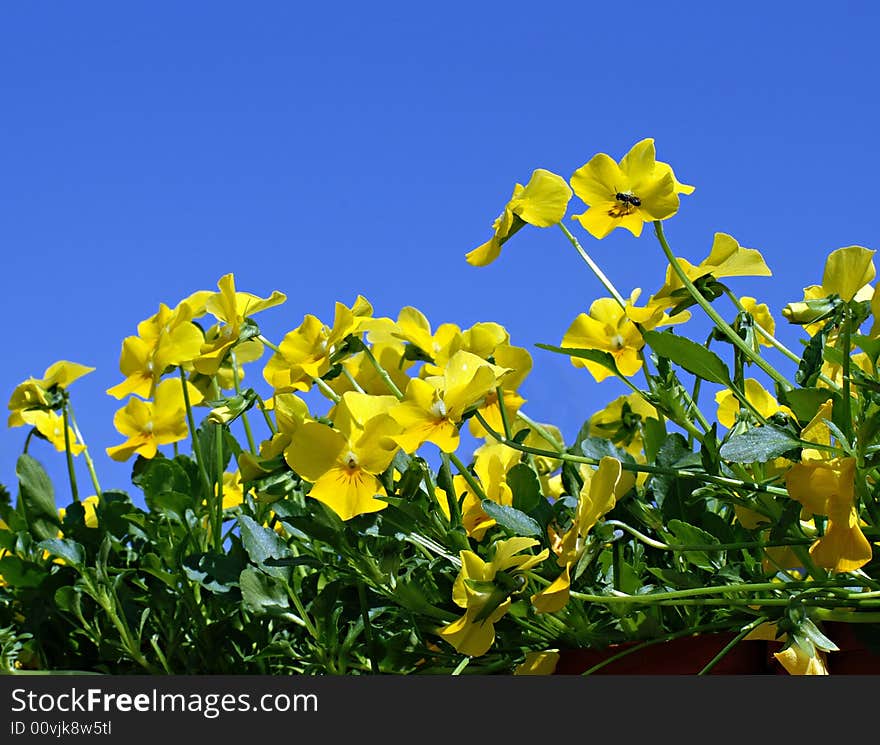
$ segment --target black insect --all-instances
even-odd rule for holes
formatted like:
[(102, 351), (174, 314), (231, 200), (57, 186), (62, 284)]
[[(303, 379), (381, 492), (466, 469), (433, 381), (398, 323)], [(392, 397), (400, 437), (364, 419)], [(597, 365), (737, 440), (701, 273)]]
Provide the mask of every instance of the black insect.
[(641, 206), (641, 200), (636, 196), (627, 193), (617, 192), (615, 196), (617, 201), (637, 207)]

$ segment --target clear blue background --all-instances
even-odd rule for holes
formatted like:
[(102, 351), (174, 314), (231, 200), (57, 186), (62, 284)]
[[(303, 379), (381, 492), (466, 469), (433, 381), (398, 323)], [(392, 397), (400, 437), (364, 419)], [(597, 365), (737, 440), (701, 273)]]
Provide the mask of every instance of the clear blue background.
[[(111, 422), (119, 403), (104, 392), (118, 381), (121, 340), (162, 303), (174, 304), (195, 289), (214, 289), (221, 274), (234, 271), (238, 287), (264, 296), (281, 289), (289, 302), (257, 317), (268, 337), (278, 340), (311, 312), (330, 322), (335, 300), (349, 304), (362, 292), (383, 316), (415, 304), (436, 324), (495, 320), (508, 327), (514, 344), (558, 343), (567, 326), (604, 291), (557, 229), (527, 228), (506, 245), (499, 261), (482, 270), (466, 264), (463, 254), (489, 237), (493, 220), (519, 182), (540, 166), (567, 177), (600, 150), (619, 159), (639, 138), (655, 137), (659, 159), (672, 163), (679, 178), (698, 187), (666, 229), (676, 253), (697, 262), (707, 254), (715, 231), (731, 232), (743, 245), (762, 249), (775, 278), (731, 281), (734, 290), (757, 295), (776, 312), (820, 279), (825, 255), (851, 243), (878, 248), (878, 7), (872, 3), (664, 3), (631, 1), (619, 3), (542, 3), (342, 4), (193, 2), (6, 4), (0, 14), (0, 234), (4, 330), (0, 390), (6, 398), (17, 383), (62, 358), (98, 368), (71, 388), (78, 417), (106, 488), (128, 488), (131, 463), (112, 463), (103, 450), (122, 441)], [(624, 390), (614, 380), (598, 384), (563, 358), (535, 349), (535, 370), (522, 389), (531, 417), (557, 423), (570, 439), (584, 418)], [(637, 285), (648, 294), (662, 282), (663, 259), (649, 229), (638, 241), (620, 230), (599, 243), (573, 228), (624, 294)], [(0, 432), (0, 480), (14, 492), (14, 465), (27, 431), (23, 428)], [(57, 479), (62, 504), (68, 499), (63, 455), (38, 440), (31, 449)], [(797, 329), (783, 327), (779, 336), (796, 347)], [(81, 458), (77, 466), (82, 491), (90, 489)]]

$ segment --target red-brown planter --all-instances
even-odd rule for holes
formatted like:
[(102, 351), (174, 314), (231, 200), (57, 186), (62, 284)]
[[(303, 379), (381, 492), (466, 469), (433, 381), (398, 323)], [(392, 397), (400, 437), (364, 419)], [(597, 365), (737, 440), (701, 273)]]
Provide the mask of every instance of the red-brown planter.
[[(693, 675), (698, 673), (737, 635), (733, 633), (714, 633), (697, 635), (651, 645), (630, 653), (599, 668), (593, 674), (618, 675), (647, 674), (680, 675)], [(763, 641), (740, 641), (713, 667), (709, 674), (767, 674), (766, 645)], [(637, 646), (640, 642), (628, 642), (602, 649), (581, 649), (561, 650), (555, 674), (580, 674), (625, 650)]]
[[(734, 633), (702, 634), (647, 646), (601, 666), (591, 674), (602, 675), (696, 675), (735, 637)], [(829, 674), (857, 674), (880, 675), (880, 647), (868, 644), (864, 639), (864, 629), (858, 624), (825, 622), (822, 631), (839, 647), (838, 651), (827, 653), (826, 660)], [(786, 671), (773, 655), (783, 647), (781, 642), (754, 640), (741, 640), (708, 672), (714, 675), (788, 675)], [(638, 646), (639, 642), (629, 642), (600, 649), (575, 649), (561, 650), (555, 674), (579, 675), (623, 651)]]

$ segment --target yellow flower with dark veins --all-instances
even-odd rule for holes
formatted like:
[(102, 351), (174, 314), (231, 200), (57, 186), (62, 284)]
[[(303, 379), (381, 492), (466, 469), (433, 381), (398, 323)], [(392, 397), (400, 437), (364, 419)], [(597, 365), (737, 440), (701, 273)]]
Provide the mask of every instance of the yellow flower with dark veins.
[(474, 657), (483, 655), (488, 651), (495, 639), (494, 625), (506, 614), (511, 605), (511, 593), (525, 585), (525, 579), (520, 576), (549, 557), (549, 550), (545, 549), (536, 555), (520, 553), (538, 544), (537, 540), (521, 537), (512, 538), (495, 542), (493, 559), (489, 563), (472, 551), (464, 550), (460, 552), (462, 567), (453, 585), (453, 602), (465, 610), (465, 614), (439, 631), (440, 635), (460, 653)]
[(346, 392), (331, 414), (335, 427), (313, 421), (305, 421), (297, 427), (283, 456), (293, 470), (312, 484), (308, 496), (317, 499), (335, 511), (343, 521), (359, 515), (383, 510), (389, 504), (375, 497), (386, 495), (386, 491), (377, 476), (388, 468), (399, 447), (392, 437), (399, 432), (399, 426), (386, 412), (398, 402), (393, 396), (372, 396), (355, 392)]
[(480, 402), (491, 391), (495, 390), (511, 370), (490, 363), (467, 351), (458, 351), (449, 361), (442, 375), (411, 379), (403, 400), (390, 411), (391, 416), (400, 424), (402, 431), (395, 439), (407, 453), (412, 453), (425, 442), (429, 441), (437, 445), (443, 452), (452, 453), (458, 448), (460, 438), (458, 426), (468, 408)]
[(53, 408), (53, 395), (60, 389), (65, 389), (74, 381), (96, 369), (79, 364), (63, 360), (54, 363), (46, 369), (43, 378), (38, 379), (31, 377), (19, 384), (13, 391), (7, 406), (11, 412), (8, 419), (8, 427), (23, 426), (27, 422), (23, 416), (24, 412), (31, 410), (47, 410)]
[[(156, 387), (153, 401), (144, 401), (133, 397), (114, 416), (113, 422), (117, 430), (128, 438), (124, 443), (107, 449), (107, 453), (113, 460), (122, 461), (128, 460), (132, 455), (139, 454), (146, 458), (154, 458), (159, 446), (180, 441), (186, 438), (188, 434), (185, 403), (181, 379), (170, 378), (159, 383)], [(191, 405), (195, 405), (202, 401), (202, 394), (190, 383), (186, 382)]]
[(606, 153), (598, 153), (572, 175), (570, 182), (575, 194), (589, 207), (584, 213), (574, 216), (589, 233), (598, 239), (604, 238), (617, 227), (624, 227), (637, 237), (641, 234), (643, 223), (667, 219), (676, 213), (679, 207), (679, 193), (690, 194), (695, 188), (678, 182), (669, 164), (656, 161), (654, 140), (649, 138), (636, 143), (618, 164)]
[(477, 266), (485, 266), (493, 262), (499, 255), (503, 244), (527, 223), (539, 227), (549, 227), (559, 223), (564, 216), (571, 196), (571, 190), (563, 178), (549, 171), (541, 168), (534, 170), (528, 183), (524, 186), (517, 183), (511, 198), (493, 224), (494, 234), (490, 240), (469, 252), (466, 256), (468, 263)]

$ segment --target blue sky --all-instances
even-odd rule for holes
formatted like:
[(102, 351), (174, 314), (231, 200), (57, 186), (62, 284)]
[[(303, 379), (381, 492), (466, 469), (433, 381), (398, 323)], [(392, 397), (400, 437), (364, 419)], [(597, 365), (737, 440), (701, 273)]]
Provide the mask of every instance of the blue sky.
[[(677, 253), (697, 262), (708, 253), (715, 230), (731, 233), (745, 246), (762, 249), (775, 277), (730, 282), (735, 291), (756, 295), (776, 312), (820, 279), (826, 253), (845, 245), (880, 246), (874, 199), (879, 162), (876, 34), (880, 13), (872, 3), (658, 3), (635, 0), (624, 3), (444, 3), (438, 10), (412, 3), (338, 4), (191, 2), (6, 5), (0, 24), (2, 301), (7, 321), (0, 389), (7, 398), (17, 383), (62, 358), (98, 368), (71, 388), (78, 419), (106, 488), (129, 488), (130, 464), (112, 463), (103, 450), (122, 441), (111, 422), (119, 403), (104, 392), (119, 381), (120, 342), (163, 302), (170, 304), (234, 271), (238, 287), (263, 296), (280, 289), (289, 301), (258, 317), (266, 336), (278, 340), (309, 312), (331, 322), (334, 303), (365, 295), (381, 316), (415, 304), (436, 324), (494, 320), (506, 325), (515, 344), (558, 343), (573, 318), (603, 291), (558, 229), (526, 228), (505, 246), (500, 260), (486, 268), (470, 267), (463, 254), (489, 237), (493, 220), (519, 182), (540, 166), (567, 177), (598, 151), (620, 158), (636, 141), (649, 136), (680, 179), (697, 187), (665, 229)], [(560, 357), (534, 349), (535, 369), (522, 388), (531, 417), (556, 423), (571, 438), (584, 418), (624, 390), (613, 380), (598, 384)], [(663, 259), (649, 229), (637, 240), (621, 230), (597, 242), (571, 227), (625, 295), (635, 286), (649, 294), (662, 283)], [(26, 436), (24, 428), (0, 431), (0, 480), (14, 490), (14, 463)], [(66, 500), (64, 457), (39, 441), (30, 450), (47, 466)], [(797, 329), (782, 327), (779, 336), (796, 346)], [(83, 463), (76, 464), (82, 489), (87, 477)]]

